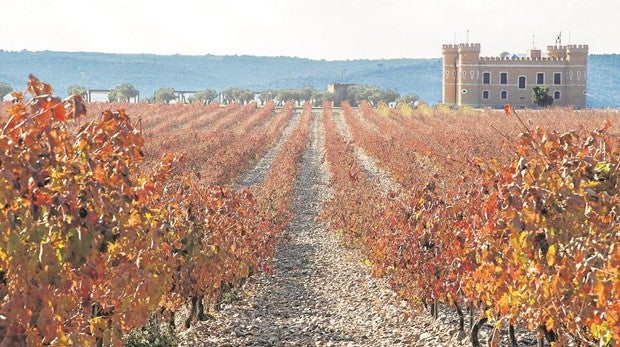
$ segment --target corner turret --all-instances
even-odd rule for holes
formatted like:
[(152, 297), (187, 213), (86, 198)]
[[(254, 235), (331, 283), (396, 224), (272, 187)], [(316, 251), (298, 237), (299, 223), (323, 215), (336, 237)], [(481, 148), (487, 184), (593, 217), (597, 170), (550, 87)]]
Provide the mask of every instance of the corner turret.
[(458, 45), (444, 44), (442, 50), (443, 59), (442, 70), (442, 74), (444, 81), (442, 91), (442, 102), (449, 104), (456, 104), (457, 100), (456, 90), (457, 92), (457, 78), (456, 80), (457, 72), (458, 50)]
[(464, 44), (459, 44), (458, 46), (459, 64), (477, 64), (479, 60), (481, 49), (481, 45), (478, 43), (468, 43)]
[(566, 52), (567, 60), (571, 62), (575, 62), (584, 63), (584, 65), (587, 61), (588, 53), (588, 45), (569, 45), (567, 46), (566, 47)]

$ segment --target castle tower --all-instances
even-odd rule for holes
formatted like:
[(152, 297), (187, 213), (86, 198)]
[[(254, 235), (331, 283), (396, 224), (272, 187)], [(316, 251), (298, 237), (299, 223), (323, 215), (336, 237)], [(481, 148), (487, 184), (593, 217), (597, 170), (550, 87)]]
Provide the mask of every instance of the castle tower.
[(586, 64), (588, 55), (588, 45), (567, 45), (566, 48), (566, 58), (568, 62), (575, 63)]
[(547, 49), (547, 54), (549, 58), (552, 58), (558, 60), (566, 60), (566, 46), (548, 46)]
[(571, 104), (582, 105), (586, 105), (587, 67), (588, 49), (588, 45), (567, 45), (566, 49), (568, 77), (565, 82), (567, 84), (567, 88), (565, 88), (565, 94), (568, 100), (570, 100)]
[(461, 104), (478, 105), (480, 102), (480, 90), (478, 81), (479, 77), (479, 64), (481, 48), (479, 43), (465, 44), (459, 44), (458, 49), (458, 53), (457, 70), (458, 74), (457, 78), (458, 82), (457, 96), (457, 102), (460, 106)]
[(457, 104), (457, 71), (458, 49), (458, 45), (444, 44), (442, 50), (443, 60), (442, 79), (443, 77), (442, 99), (442, 103), (451, 104)]

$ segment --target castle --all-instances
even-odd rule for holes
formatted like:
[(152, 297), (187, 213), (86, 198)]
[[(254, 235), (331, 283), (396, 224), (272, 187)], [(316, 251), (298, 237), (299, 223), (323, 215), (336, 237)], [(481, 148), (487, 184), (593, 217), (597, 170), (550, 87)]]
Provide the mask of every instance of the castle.
[(537, 86), (549, 86), (549, 94), (553, 99), (553, 105), (562, 106), (571, 106), (579, 108), (586, 106), (586, 78), (588, 45), (557, 45), (547, 47), (547, 57), (543, 57), (539, 49), (531, 49), (525, 57), (504, 53), (499, 57), (480, 57), (480, 44), (476, 43), (466, 44), (443, 44), (442, 103), (454, 105), (470, 105), (476, 107), (501, 107), (506, 104), (511, 104), (516, 107), (536, 107), (532, 100), (532, 87)]

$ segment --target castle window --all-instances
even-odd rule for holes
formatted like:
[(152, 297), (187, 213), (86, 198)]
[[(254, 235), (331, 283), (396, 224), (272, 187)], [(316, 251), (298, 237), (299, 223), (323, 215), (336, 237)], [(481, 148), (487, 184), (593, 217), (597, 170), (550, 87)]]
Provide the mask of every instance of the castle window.
[(504, 90), (500, 92), (500, 98), (503, 100), (507, 99), (507, 91)]
[(473, 81), (475, 74), (474, 70), (471, 70), (470, 73), (470, 79), (472, 79)]
[(525, 89), (526, 87), (526, 77), (524, 76), (519, 76), (518, 81), (518, 88), (521, 89)]
[(554, 85), (560, 85), (561, 83), (561, 73), (554, 73)]
[(490, 84), (490, 72), (483, 72), (483, 81), (482, 83), (487, 85)]
[(581, 80), (581, 71), (577, 71), (577, 80)]
[(572, 80), (573, 78), (573, 71), (569, 71), (569, 80)]
[(560, 92), (561, 91), (554, 91), (554, 98), (555, 100), (559, 100), (561, 95)]
[(489, 91), (485, 90), (486, 91), (483, 91), (482, 95), (482, 99), (487, 100), (489, 99)]
[(537, 74), (537, 84), (539, 85), (543, 85), (544, 83), (544, 73), (540, 72), (538, 73)]
[(507, 84), (508, 79), (507, 72), (501, 72), (500, 75), (500, 84)]
[(466, 71), (462, 71), (462, 79), (466, 79), (467, 73)]

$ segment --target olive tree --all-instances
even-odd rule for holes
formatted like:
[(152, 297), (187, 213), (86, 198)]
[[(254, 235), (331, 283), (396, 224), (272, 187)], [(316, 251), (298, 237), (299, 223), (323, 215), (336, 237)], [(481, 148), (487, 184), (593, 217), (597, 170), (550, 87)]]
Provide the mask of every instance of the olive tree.
[(74, 95), (78, 95), (82, 97), (85, 97), (87, 92), (86, 88), (84, 86), (78, 85), (72, 85), (68, 87), (67, 93), (69, 96)]
[(276, 97), (278, 93), (278, 91), (269, 89), (271, 90), (266, 90), (262, 91), (259, 95), (259, 99), (263, 105), (269, 101), (274, 100)]
[(396, 90), (392, 89), (380, 89), (379, 87), (366, 85), (352, 85), (347, 88), (347, 95), (346, 99), (353, 105), (357, 105), (361, 101), (365, 100), (374, 106), (377, 106), (380, 102), (384, 102), (388, 104), (395, 102), (399, 98), (399, 94)]
[(108, 99), (111, 101), (117, 101), (128, 102), (132, 98), (137, 97), (139, 93), (137, 89), (133, 85), (129, 83), (125, 83), (115, 87), (108, 95)]
[(218, 94), (216, 90), (212, 89), (207, 89), (202, 91), (198, 91), (190, 96), (189, 99), (190, 102), (198, 101), (202, 104), (205, 105), (209, 104), (214, 100), (217, 98)]
[(400, 102), (403, 102), (413, 106), (415, 103), (415, 102), (419, 100), (419, 96), (417, 94), (413, 93), (409, 93), (401, 96), (399, 99)]
[(394, 89), (382, 89), (384, 90), (380, 90), (380, 95), (381, 101), (382, 101), (388, 104), (396, 102), (396, 101), (400, 96), (400, 94)]
[(283, 103), (289, 101), (293, 101), (300, 102), (301, 98), (301, 94), (299, 90), (293, 89), (284, 89), (279, 91), (275, 99), (281, 103)]
[(311, 99), (314, 101), (313, 106), (318, 107), (322, 106), (323, 102), (333, 102), (334, 100), (334, 94), (327, 91), (317, 91), (315, 90), (312, 95)]
[(170, 104), (170, 101), (175, 100), (177, 97), (175, 90), (172, 88), (159, 88), (154, 92), (153, 99), (156, 102), (162, 102), (166, 104)]
[(235, 101), (244, 104), (248, 103), (254, 99), (254, 92), (250, 90), (246, 89), (236, 88), (238, 87), (233, 87), (223, 91), (223, 95), (226, 102), (227, 103)]
[(0, 82), (0, 101), (2, 101), (6, 95), (7, 95), (13, 91), (13, 88), (6, 82)]
[(312, 95), (313, 95), (315, 91), (313, 87), (311, 86), (306, 86), (299, 91), (300, 99), (304, 101), (308, 102), (312, 99)]

